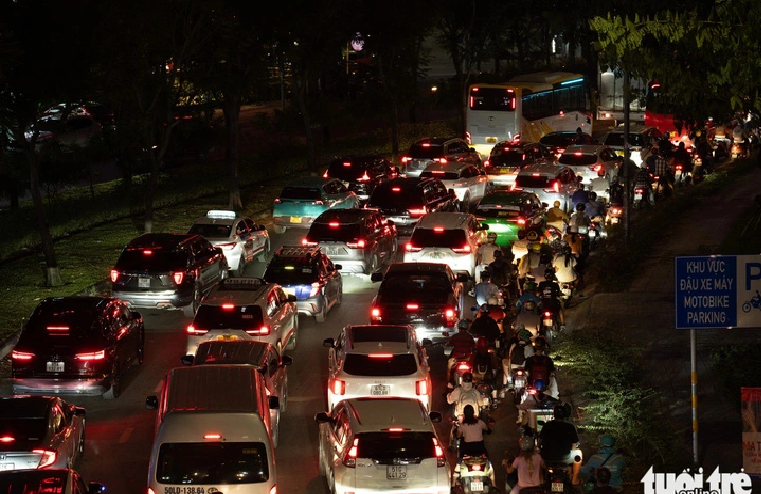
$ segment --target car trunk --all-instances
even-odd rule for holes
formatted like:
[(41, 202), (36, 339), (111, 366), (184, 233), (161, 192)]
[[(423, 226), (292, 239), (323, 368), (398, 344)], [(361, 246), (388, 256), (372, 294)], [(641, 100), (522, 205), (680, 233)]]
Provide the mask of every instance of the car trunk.
[(34, 377), (62, 379), (71, 379), (96, 376), (103, 372), (103, 363), (108, 362), (108, 342), (99, 335), (98, 329), (80, 328), (63, 324), (51, 324), (36, 331), (25, 331), (16, 346), (16, 351), (33, 353), (34, 357), (29, 360), (14, 359), (14, 374), (18, 377)]
[[(348, 353), (346, 356), (342, 369), (346, 384), (345, 394), (349, 396), (416, 396), (416, 376), (418, 372), (417, 363), (413, 354), (398, 354), (384, 353), (379, 351), (367, 354)], [(425, 376), (418, 376), (417, 380), (423, 380)]]
[(366, 468), (357, 469), (357, 486), (370, 490), (388, 490), (422, 489), (436, 487), (438, 479), (438, 469), (437, 462), (434, 438), (432, 432), (397, 431), (393, 426), (390, 430), (358, 434), (357, 464), (363, 464)]

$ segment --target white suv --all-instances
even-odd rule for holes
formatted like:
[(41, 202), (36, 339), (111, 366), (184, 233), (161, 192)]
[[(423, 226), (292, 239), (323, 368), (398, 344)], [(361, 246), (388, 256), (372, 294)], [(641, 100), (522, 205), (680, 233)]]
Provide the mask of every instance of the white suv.
[(319, 412), (315, 418), (319, 425), (319, 473), (327, 479), (329, 491), (336, 494), (363, 493), (407, 494), (449, 494), (451, 487), (451, 471), (445, 455), (445, 447), (436, 435), (433, 423), (441, 421), (441, 414), (437, 412), (428, 412), (419, 400), (408, 398), (357, 398), (342, 401), (330, 412)]
[(293, 297), (288, 297), (279, 285), (256, 278), (228, 278), (219, 283), (202, 301), (191, 325), (187, 327), (187, 340), (186, 355), (195, 355), (198, 345), (205, 341), (264, 341), (275, 347), (281, 356), (285, 348), (291, 350), (295, 348), (298, 328), (298, 310)]
[(465, 212), (469, 210), (470, 206), (478, 203), (485, 196), (489, 183), (489, 177), (481, 170), (475, 166), (466, 163), (458, 162), (449, 162), (445, 163), (434, 163), (428, 166), (420, 175), (421, 178), (434, 178), (438, 179), (449, 189), (453, 189), (459, 203), (459, 210)]
[(475, 268), (478, 264), (477, 255), (479, 247), (485, 239), (488, 226), (480, 224), (475, 216), (465, 213), (443, 212), (437, 212), (428, 214), (419, 220), (413, 231), (410, 241), (405, 245), (403, 262), (407, 263), (414, 262), (437, 263), (447, 264), (455, 272), (466, 273), (473, 279), (475, 272)]
[(340, 400), (358, 397), (386, 396), (414, 398), (420, 400), (427, 409), (430, 407), (432, 386), (427, 354), (424, 345), (431, 344), (430, 340), (424, 340), (423, 345), (418, 343), (415, 331), (411, 326), (395, 326), (370, 325), (366, 326), (348, 326), (342, 329), (337, 339), (326, 338), (322, 345), (329, 348), (328, 363), (329, 370), (327, 392), (328, 409), (332, 410)]

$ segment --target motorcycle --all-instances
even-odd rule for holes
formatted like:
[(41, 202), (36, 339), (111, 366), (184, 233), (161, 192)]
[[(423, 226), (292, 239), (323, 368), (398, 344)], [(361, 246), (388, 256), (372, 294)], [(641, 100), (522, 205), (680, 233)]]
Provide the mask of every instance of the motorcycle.
[(545, 463), (547, 468), (545, 478), (545, 492), (554, 493), (571, 494), (575, 492), (568, 470), (569, 465), (562, 462), (547, 462), (545, 459)]
[(675, 167), (675, 171), (674, 175), (675, 179), (675, 184), (679, 186), (686, 186), (690, 184), (691, 180), (691, 176), (689, 173), (685, 172), (684, 168), (682, 164), (676, 164)]
[(654, 174), (653, 179), (653, 194), (655, 201), (657, 201), (669, 198), (671, 195), (671, 185), (666, 180), (666, 183), (661, 183), (660, 176)]
[(523, 305), (521, 311), (517, 314), (515, 319), (513, 322), (513, 329), (522, 325), (526, 329), (530, 331), (535, 335), (540, 334), (540, 325), (541, 323), (539, 314), (537, 313), (535, 304), (531, 301), (526, 301)]
[(459, 466), (459, 478), (457, 482), (460, 486), (465, 494), (479, 493), (498, 494), (502, 492), (494, 486), (495, 481), (493, 467), (491, 461), (484, 455), (480, 456), (464, 456)]
[(731, 149), (731, 158), (734, 159), (743, 156), (743, 148), (741, 143), (737, 142), (736, 142), (732, 144)]
[(571, 300), (574, 294), (575, 283), (571, 282), (566, 282), (562, 283), (559, 283), (561, 291), (561, 303), (564, 308), (568, 308)]
[(548, 345), (551, 345), (554, 334), (557, 334), (559, 327), (557, 323), (557, 319), (556, 315), (554, 311), (548, 310), (542, 310), (542, 331), (546, 339)]
[(742, 302), (741, 308), (744, 313), (749, 313), (751, 310), (756, 309), (761, 310), (761, 296), (757, 290), (755, 295), (748, 301)]
[[(607, 222), (610, 224), (618, 224), (623, 216), (623, 208), (617, 205), (616, 206), (610, 205), (612, 206), (608, 209), (607, 216)], [(641, 193), (642, 189), (640, 189), (640, 201), (641, 199)], [(636, 189), (635, 191), (635, 202), (636, 200)]]
[(649, 205), (649, 194), (645, 197), (646, 192), (644, 187), (635, 187), (634, 190), (633, 201), (633, 205), (635, 209), (640, 209), (646, 205)]

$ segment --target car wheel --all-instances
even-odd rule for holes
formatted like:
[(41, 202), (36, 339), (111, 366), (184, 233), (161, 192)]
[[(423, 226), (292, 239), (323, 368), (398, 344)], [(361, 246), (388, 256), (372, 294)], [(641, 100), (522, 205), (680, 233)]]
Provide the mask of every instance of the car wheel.
[(82, 426), (82, 432), (81, 432), (79, 441), (78, 446), (78, 458), (83, 458), (85, 454), (85, 433), (86, 429), (85, 428), (86, 423), (83, 419)]
[(466, 213), (469, 211), (470, 199), (469, 195), (466, 194), (460, 204), (460, 209), (459, 207), (460, 212), (462, 212)]
[(286, 379), (283, 386), (282, 396), (280, 402), (280, 409), (281, 413), (285, 413), (287, 409), (288, 396), (287, 377)]
[(319, 464), (319, 474), (323, 477), (327, 477), (327, 470), (325, 464), (325, 458), (324, 447), (321, 439), (320, 441), (319, 446), (318, 460)]
[(137, 356), (135, 360), (137, 366), (143, 365), (144, 359), (144, 350), (145, 342), (144, 333), (142, 330), (139, 337), (139, 341), (137, 351)]
[(245, 255), (242, 254), (240, 258), (237, 270), (235, 272), (235, 277), (236, 277), (240, 278), (245, 276), (246, 260)]
[(373, 253), (371, 258), (370, 265), (367, 267), (366, 274), (371, 274), (377, 271), (379, 263), (377, 253)]
[(274, 232), (278, 234), (284, 234), (286, 231), (287, 227), (279, 225), (275, 225), (273, 228)]
[(201, 297), (201, 290), (199, 284), (194, 285), (192, 301), (189, 305), (183, 307), (183, 312), (186, 317), (194, 317), (200, 303)]
[(340, 306), (342, 302), (342, 287), (340, 287), (338, 293), (335, 304), (336, 307)]
[(108, 391), (103, 394), (104, 399), (111, 400), (119, 397), (121, 392), (121, 385), (120, 366), (118, 362), (114, 362), (111, 372), (111, 385)]
[(260, 262), (266, 263), (268, 254), (269, 254), (270, 250), (270, 244), (269, 240), (267, 240), (263, 249), (257, 256), (256, 259)]
[(293, 331), (285, 348), (289, 350), (294, 350), (297, 344), (298, 326), (298, 315), (295, 314), (293, 324)]
[(324, 323), (326, 319), (327, 311), (327, 300), (324, 300), (323, 303), (321, 311), (315, 315), (316, 322), (319, 323)]

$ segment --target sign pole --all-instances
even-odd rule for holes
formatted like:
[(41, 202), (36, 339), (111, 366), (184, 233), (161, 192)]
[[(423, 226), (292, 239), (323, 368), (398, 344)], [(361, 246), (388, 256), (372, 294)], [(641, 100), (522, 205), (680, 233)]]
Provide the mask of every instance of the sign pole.
[(690, 375), (691, 381), (691, 397), (692, 419), (693, 441), (693, 457), (695, 466), (699, 467), (698, 452), (698, 430), (697, 407), (697, 374), (696, 341), (696, 329), (690, 329), (690, 347), (691, 369)]

